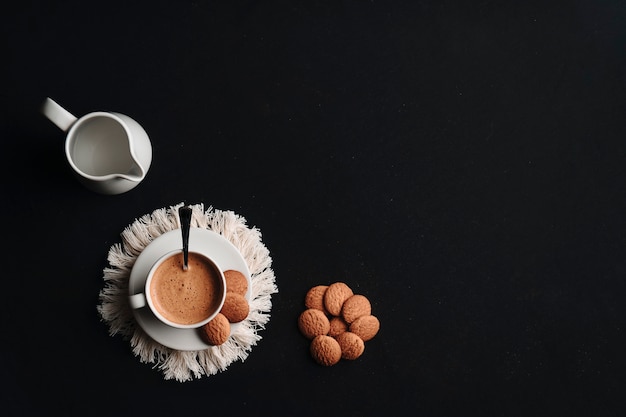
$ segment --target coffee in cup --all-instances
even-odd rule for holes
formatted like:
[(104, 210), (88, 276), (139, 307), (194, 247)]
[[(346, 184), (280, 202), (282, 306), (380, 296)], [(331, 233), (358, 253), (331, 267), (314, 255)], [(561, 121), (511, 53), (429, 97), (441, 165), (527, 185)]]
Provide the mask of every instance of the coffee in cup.
[(223, 306), (226, 294), (225, 278), (223, 273), (213, 260), (201, 253), (190, 251), (188, 261), (188, 270), (183, 269), (183, 252), (178, 250), (169, 253), (160, 258), (152, 267), (147, 278), (144, 292), (130, 296), (130, 303), (133, 308), (142, 308), (147, 304), (158, 319), (171, 326), (181, 328), (194, 328), (202, 326), (214, 318)]

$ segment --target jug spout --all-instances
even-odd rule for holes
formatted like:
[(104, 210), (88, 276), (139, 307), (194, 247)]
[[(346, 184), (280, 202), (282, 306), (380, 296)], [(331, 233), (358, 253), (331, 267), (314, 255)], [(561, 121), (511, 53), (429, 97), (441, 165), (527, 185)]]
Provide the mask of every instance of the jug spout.
[(126, 123), (128, 131), (128, 140), (129, 154), (132, 161), (130, 168), (125, 171), (124, 177), (130, 181), (141, 182), (146, 176), (152, 163), (152, 147), (150, 139), (144, 129), (134, 120), (127, 116), (116, 113), (114, 114)]
[(145, 177), (147, 172), (139, 163), (135, 163), (128, 168), (128, 169), (100, 176), (83, 177), (81, 178), (86, 186), (94, 191), (95, 191), (105, 194), (118, 194), (123, 193), (137, 186)]
[(126, 179), (130, 181), (134, 181), (138, 182), (142, 180), (145, 176), (145, 172), (143, 168), (135, 161), (130, 168), (125, 172), (116, 174), (117, 177)]

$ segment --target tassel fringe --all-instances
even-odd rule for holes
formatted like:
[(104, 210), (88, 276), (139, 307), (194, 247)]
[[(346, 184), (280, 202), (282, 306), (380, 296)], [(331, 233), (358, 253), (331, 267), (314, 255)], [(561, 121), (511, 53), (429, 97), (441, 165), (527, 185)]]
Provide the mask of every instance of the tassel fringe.
[(135, 261), (144, 248), (163, 233), (179, 228), (178, 210), (184, 203), (169, 207), (158, 209), (137, 219), (121, 232), (121, 243), (115, 243), (110, 247), (107, 260), (109, 265), (103, 270), (104, 288), (100, 291), (97, 309), (102, 321), (107, 324), (111, 336), (120, 336), (129, 341), (134, 355), (138, 357), (142, 363), (153, 364), (156, 369), (160, 370), (166, 380), (172, 379), (183, 382), (208, 376), (224, 371), (235, 360), (245, 361), (251, 350), (261, 339), (258, 331), (263, 330), (269, 321), (272, 304), (271, 296), (278, 292), (269, 251), (262, 242), (260, 230), (247, 227), (245, 219), (231, 211), (220, 211), (209, 207), (205, 210), (202, 204), (192, 205), (192, 226), (211, 230), (220, 234), (228, 240), (239, 250), (246, 262), (251, 273), (250, 310), (248, 317), (237, 326), (226, 343), (200, 351), (178, 351), (162, 345), (150, 338), (136, 322), (128, 303), (128, 280)]

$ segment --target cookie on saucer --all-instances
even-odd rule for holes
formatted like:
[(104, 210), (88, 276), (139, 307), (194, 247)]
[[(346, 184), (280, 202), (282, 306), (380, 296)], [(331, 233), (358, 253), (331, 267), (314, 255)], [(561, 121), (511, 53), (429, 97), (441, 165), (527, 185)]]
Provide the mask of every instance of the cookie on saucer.
[(228, 291), (226, 294), (225, 300), (222, 308), (219, 312), (227, 318), (230, 323), (237, 323), (243, 321), (248, 316), (249, 312), (249, 304), (244, 296), (236, 292)]
[(245, 276), (242, 272), (235, 270), (230, 270), (224, 271), (224, 275), (226, 283), (226, 287), (227, 291), (234, 292), (245, 296), (248, 289), (248, 282)]
[(208, 344), (216, 346), (225, 343), (228, 339), (230, 335), (230, 324), (227, 318), (223, 314), (219, 313), (212, 320), (199, 329), (201, 336)]

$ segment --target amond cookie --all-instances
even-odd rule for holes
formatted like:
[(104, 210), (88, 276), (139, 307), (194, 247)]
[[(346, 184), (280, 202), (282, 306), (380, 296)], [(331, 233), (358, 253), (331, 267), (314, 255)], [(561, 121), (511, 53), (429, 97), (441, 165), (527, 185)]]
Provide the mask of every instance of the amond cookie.
[(322, 311), (314, 308), (309, 308), (301, 313), (298, 320), (298, 326), (302, 334), (309, 339), (312, 339), (319, 335), (327, 335), (330, 327), (329, 319), (327, 317)]
[(337, 316), (330, 318), (329, 323), (330, 321), (330, 327), (328, 333), (329, 336), (335, 337), (340, 334), (348, 330), (348, 324), (341, 317)]
[(208, 343), (215, 346), (220, 345), (226, 342), (230, 335), (230, 324), (227, 318), (223, 314), (219, 313), (211, 321), (200, 328), (201, 337)]
[(378, 332), (380, 328), (380, 322), (375, 316), (371, 315), (363, 316), (358, 318), (353, 322), (349, 325), (349, 331), (357, 335), (365, 342), (372, 339)]
[(341, 349), (343, 359), (352, 360), (356, 359), (361, 356), (364, 351), (365, 347), (364, 341), (357, 335), (353, 333), (348, 331), (342, 333), (335, 338), (339, 344)]
[(249, 312), (249, 304), (244, 296), (236, 292), (228, 291), (226, 294), (225, 300), (222, 308), (220, 312), (227, 318), (230, 323), (236, 323), (244, 320), (248, 316)]
[(322, 311), (326, 313), (326, 310), (324, 306), (324, 295), (328, 286), (326, 285), (319, 285), (310, 289), (307, 293), (305, 297), (305, 306), (308, 308), (314, 308)]
[(248, 289), (248, 282), (245, 276), (242, 272), (235, 270), (225, 270), (224, 273), (226, 284), (227, 291), (234, 292), (245, 296)]
[(331, 366), (339, 362), (341, 358), (341, 348), (338, 342), (332, 337), (325, 335), (319, 335), (313, 339), (310, 345), (310, 351), (313, 358), (316, 362), (324, 366)]
[(324, 295), (324, 305), (329, 314), (335, 316), (339, 316), (344, 302), (354, 294), (350, 287), (346, 284), (342, 282), (336, 282), (328, 286)]
[(351, 323), (359, 317), (367, 315), (371, 315), (371, 305), (369, 299), (362, 295), (356, 294), (346, 299), (342, 307), (341, 314), (343, 318), (347, 323)]

